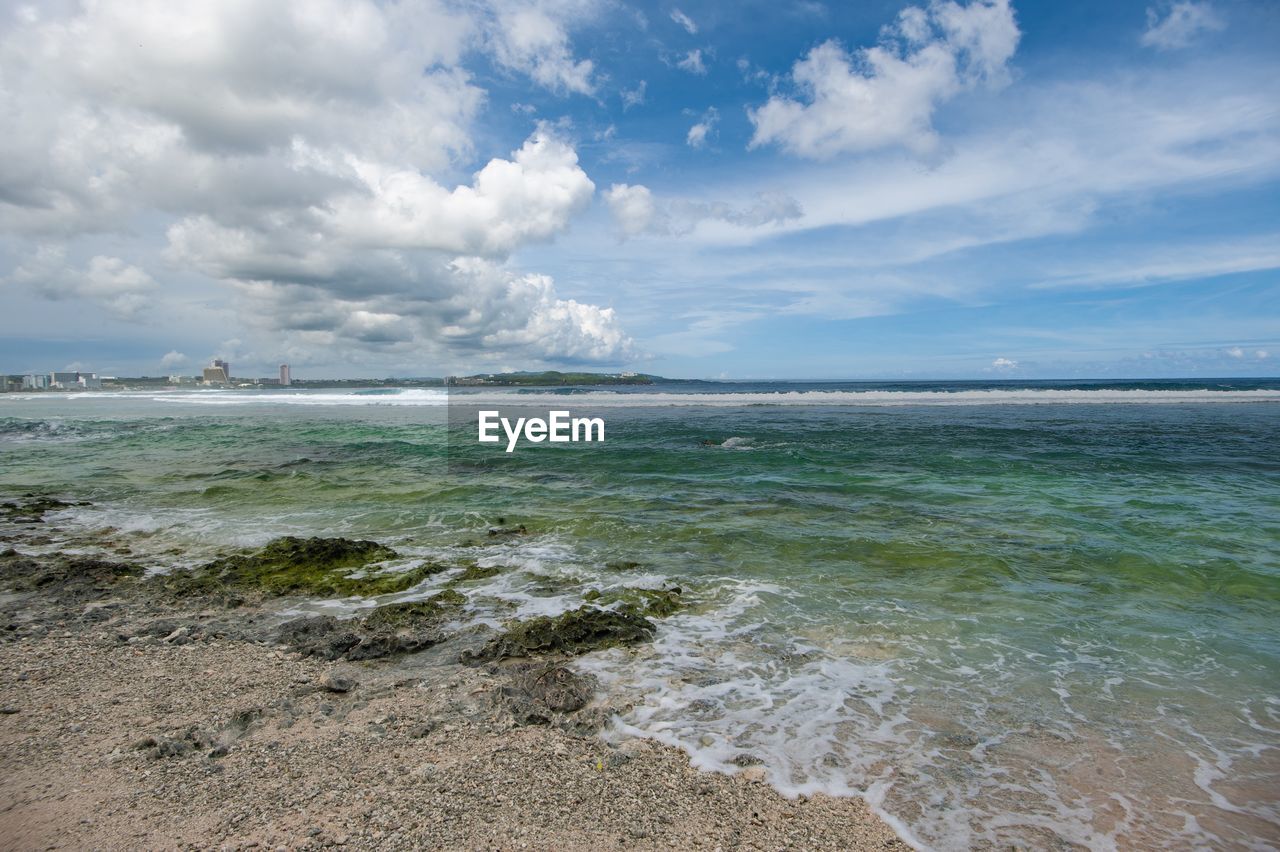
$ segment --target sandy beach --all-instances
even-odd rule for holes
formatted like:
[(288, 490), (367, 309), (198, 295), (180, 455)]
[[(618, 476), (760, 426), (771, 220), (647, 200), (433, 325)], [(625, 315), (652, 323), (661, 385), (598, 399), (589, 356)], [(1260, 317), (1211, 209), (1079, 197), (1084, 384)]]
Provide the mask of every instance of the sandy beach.
[[(127, 848), (598, 849), (873, 849), (906, 848), (861, 800), (823, 797), (786, 799), (764, 783), (761, 769), (749, 765), (733, 776), (694, 770), (683, 752), (639, 739), (611, 745), (596, 735), (614, 708), (599, 705), (589, 679), (576, 674), (554, 653), (484, 661), (493, 630), (446, 635), (435, 624), (429, 641), (411, 627), (362, 641), (337, 659), (281, 629), (275, 597), (177, 596), (112, 555), (110, 539), (95, 542), (102, 555), (29, 555), (25, 545), (40, 536), (11, 534), (0, 553), (0, 710), (0, 845), (5, 849)], [(361, 647), (373, 658), (352, 661)]]

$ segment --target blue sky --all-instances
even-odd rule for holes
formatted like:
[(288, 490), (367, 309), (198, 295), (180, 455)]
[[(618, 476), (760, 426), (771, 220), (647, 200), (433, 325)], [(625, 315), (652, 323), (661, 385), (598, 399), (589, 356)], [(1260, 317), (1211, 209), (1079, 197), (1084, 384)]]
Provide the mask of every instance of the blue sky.
[(626, 368), (680, 377), (777, 378), (1130, 377), (1280, 375), (1280, 7), (1267, 2), (1049, 3), (616, 3), (588, 0), (383, 3), (323, 2), (6, 5), (0, 45), (0, 103), (20, 131), (0, 143), (0, 337), (0, 368), (12, 372), (77, 365), (109, 374), (192, 372), (215, 355), (256, 376), (287, 360), (299, 376), (415, 375), (543, 367)]

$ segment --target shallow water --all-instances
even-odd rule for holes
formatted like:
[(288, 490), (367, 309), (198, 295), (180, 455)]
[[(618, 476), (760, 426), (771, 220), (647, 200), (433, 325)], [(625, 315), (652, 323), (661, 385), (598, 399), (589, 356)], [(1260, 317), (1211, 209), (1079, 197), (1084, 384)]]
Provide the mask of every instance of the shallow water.
[[(6, 492), (46, 488), (95, 503), (66, 513), (80, 530), (111, 527), (134, 533), (137, 552), (158, 568), (289, 533), (359, 536), (387, 541), (407, 555), (474, 560), (506, 570), (470, 585), (467, 618), (490, 623), (578, 606), (586, 589), (679, 583), (693, 606), (662, 622), (653, 646), (591, 655), (579, 663), (635, 705), (609, 736), (646, 735), (686, 748), (699, 766), (728, 771), (761, 760), (772, 783), (787, 793), (822, 791), (867, 796), (911, 841), (937, 849), (1015, 843), (1037, 847), (1276, 846), (1280, 834), (1280, 384), (1268, 382), (960, 385), (685, 385), (603, 392), (483, 391), (452, 395), (453, 401), (603, 407), (610, 431), (604, 445), (528, 447), (497, 461), (475, 452), (467, 434), (450, 433), (443, 391), (201, 392), (0, 396), (0, 455)], [(538, 534), (494, 543), (484, 533), (501, 516)], [(370, 602), (333, 600), (313, 606), (344, 611)], [(421, 596), (450, 579), (445, 574), (412, 593)], [(619, 559), (641, 563), (628, 571), (606, 567)]]

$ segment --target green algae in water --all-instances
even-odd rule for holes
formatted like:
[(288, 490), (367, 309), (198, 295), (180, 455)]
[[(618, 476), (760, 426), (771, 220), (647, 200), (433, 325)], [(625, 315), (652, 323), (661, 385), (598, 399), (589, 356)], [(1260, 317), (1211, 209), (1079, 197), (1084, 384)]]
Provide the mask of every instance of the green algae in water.
[(467, 597), (453, 590), (444, 590), (424, 600), (385, 604), (374, 609), (372, 613), (365, 617), (363, 623), (365, 627), (373, 630), (388, 629), (399, 629), (437, 621), (446, 615), (456, 611), (466, 603)]
[[(162, 577), (160, 582), (171, 593), (182, 595), (201, 594), (211, 595), (231, 590), (259, 592), (269, 596), (300, 595), (317, 597), (376, 596), (405, 591), (448, 567), (425, 562), (402, 572), (369, 572), (369, 565), (397, 558), (397, 551), (373, 541), (315, 537), (307, 538), (288, 536), (274, 540), (256, 553), (225, 557), (195, 569)], [(365, 568), (357, 577), (352, 573)]]

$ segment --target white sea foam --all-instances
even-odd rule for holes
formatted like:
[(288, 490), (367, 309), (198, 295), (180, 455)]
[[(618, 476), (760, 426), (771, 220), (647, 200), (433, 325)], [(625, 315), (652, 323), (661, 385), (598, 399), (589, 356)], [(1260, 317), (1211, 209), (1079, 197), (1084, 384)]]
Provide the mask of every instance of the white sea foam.
[[(120, 399), (140, 399), (159, 403), (216, 406), (277, 406), (443, 406), (449, 403), (449, 393), (442, 389), (405, 388), (386, 391), (276, 392), (221, 390), (214, 389), (187, 391), (88, 393), (69, 395), (61, 398), (71, 401), (87, 402)], [(48, 394), (41, 397), (27, 394), (24, 398), (50, 398)]]
[[(542, 407), (559, 406), (622, 408), (648, 407), (831, 406), (952, 406), (1064, 404), (1180, 404), (1265, 402), (1280, 403), (1280, 390), (1256, 389), (1249, 390), (1055, 389), (995, 389), (954, 391), (842, 390), (793, 390), (774, 392), (732, 392), (700, 393), (585, 391), (570, 394), (518, 391), (485, 391), (474, 393), (452, 393), (444, 389), (406, 388), (374, 391), (278, 392), (215, 390), (70, 394), (60, 399), (83, 402), (117, 399), (143, 399), (162, 404), (214, 406), (381, 406), (421, 407), (495, 405)], [(51, 395), (14, 395), (22, 399), (51, 399)]]

